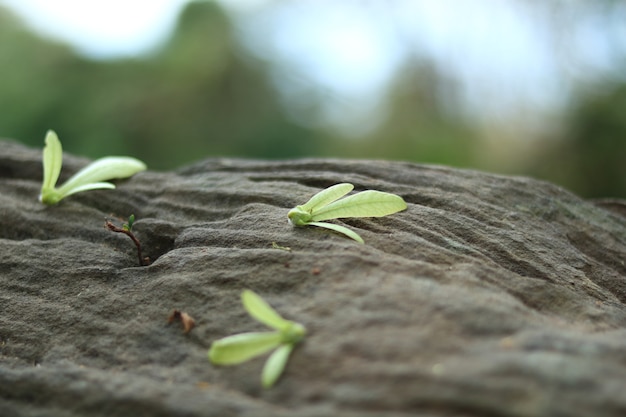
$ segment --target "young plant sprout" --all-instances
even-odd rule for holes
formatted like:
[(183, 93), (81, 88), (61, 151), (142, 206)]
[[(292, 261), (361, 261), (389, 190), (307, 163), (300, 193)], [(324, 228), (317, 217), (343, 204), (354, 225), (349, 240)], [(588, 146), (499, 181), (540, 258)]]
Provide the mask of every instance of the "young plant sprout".
[(131, 214), (128, 219), (128, 222), (123, 224), (121, 228), (114, 225), (111, 221), (107, 220), (105, 222), (105, 227), (109, 230), (116, 233), (122, 233), (128, 236), (132, 240), (136, 247), (140, 266), (144, 266), (149, 265), (150, 261), (148, 257), (144, 258), (142, 255), (142, 250), (141, 245), (139, 241), (132, 231), (133, 223), (134, 225), (135, 218), (134, 214)]
[(46, 135), (43, 153), (43, 181), (39, 198), (40, 202), (47, 205), (54, 205), (67, 196), (78, 192), (97, 189), (114, 189), (115, 185), (107, 181), (113, 179), (126, 178), (146, 169), (146, 165), (142, 161), (129, 157), (106, 157), (94, 161), (79, 171), (61, 186), (57, 188), (56, 184), (62, 167), (62, 146), (55, 132), (49, 130)]
[(295, 226), (306, 226), (311, 225), (326, 228), (343, 234), (360, 243), (364, 243), (363, 239), (355, 232), (346, 227), (321, 221), (326, 220), (353, 217), (383, 217), (406, 209), (408, 204), (398, 195), (372, 190), (364, 191), (344, 198), (340, 198), (353, 190), (354, 186), (348, 183), (341, 183), (330, 187), (314, 195), (307, 203), (295, 207), (288, 212), (289, 222)]
[(295, 345), (305, 336), (306, 330), (301, 324), (284, 319), (257, 294), (249, 290), (244, 290), (241, 297), (244, 307), (253, 318), (275, 330), (271, 332), (252, 332), (239, 334), (227, 337), (214, 342), (208, 352), (208, 357), (211, 363), (218, 365), (236, 365), (275, 349), (266, 362), (262, 374), (261, 382), (263, 387), (269, 388), (277, 381), (284, 369), (289, 356)]

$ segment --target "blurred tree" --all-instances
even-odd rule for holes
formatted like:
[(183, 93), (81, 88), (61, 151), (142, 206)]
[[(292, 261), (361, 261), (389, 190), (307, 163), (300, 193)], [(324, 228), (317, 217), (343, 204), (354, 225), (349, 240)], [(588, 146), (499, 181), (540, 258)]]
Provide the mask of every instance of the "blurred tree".
[(2, 19), (0, 51), (0, 65), (3, 75), (0, 85), (0, 107), (7, 110), (0, 117), (0, 135), (14, 137), (40, 147), (46, 130), (52, 128), (58, 132), (66, 148), (72, 152), (93, 157), (109, 154), (131, 154), (145, 160), (151, 168), (172, 168), (195, 159), (218, 155), (241, 155), (264, 158), (307, 155), (313, 152), (314, 132), (290, 121), (285, 115), (261, 63), (245, 58), (234, 39), (234, 31), (228, 18), (215, 2), (197, 1), (189, 4), (181, 15), (175, 32), (170, 41), (147, 58), (99, 62), (79, 58), (67, 48), (40, 39), (25, 31), (11, 15), (0, 9)]
[(622, 83), (601, 88), (594, 93), (582, 95), (574, 103), (567, 116), (566, 127), (561, 137), (530, 171), (536, 175), (561, 184), (582, 196), (595, 198), (610, 197), (626, 198), (626, 112), (626, 84)]
[(231, 23), (215, 2), (195, 2), (189, 4), (180, 17), (178, 27), (171, 40), (145, 62), (143, 68), (137, 68), (134, 77), (144, 85), (131, 96), (129, 107), (121, 111), (129, 115), (124, 124), (124, 135), (132, 139), (143, 149), (154, 147), (154, 137), (160, 137), (161, 148), (158, 153), (172, 158), (174, 166), (202, 155), (242, 155), (256, 157), (300, 156), (309, 153), (313, 132), (290, 121), (284, 114), (266, 73), (260, 62), (247, 59), (237, 45)]
[(473, 151), (478, 143), (475, 129), (464, 123), (460, 116), (454, 114), (454, 109), (446, 106), (446, 102), (455, 92), (455, 82), (445, 77), (444, 73), (425, 61), (409, 61), (400, 71), (395, 85), (390, 89), (389, 96), (390, 105), (389, 116), (382, 126), (362, 140), (347, 142), (355, 148), (349, 152), (353, 155), (374, 158), (383, 156), (387, 158), (462, 166), (471, 166), (473, 161)]
[(67, 80), (67, 76), (59, 77), (70, 67), (78, 65), (79, 61), (67, 46), (51, 42), (44, 42), (26, 29), (17, 18), (6, 10), (0, 7), (0, 71), (1, 75), (0, 84), (0, 135), (22, 139), (37, 138), (41, 144), (47, 128), (56, 125), (57, 106), (64, 98), (63, 83)]

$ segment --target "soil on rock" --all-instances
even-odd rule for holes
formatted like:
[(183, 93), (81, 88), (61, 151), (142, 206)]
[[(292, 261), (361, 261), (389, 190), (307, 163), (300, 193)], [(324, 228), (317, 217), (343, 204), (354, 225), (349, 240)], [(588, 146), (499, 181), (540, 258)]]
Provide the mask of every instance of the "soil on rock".
[[(0, 153), (0, 416), (412, 416), (626, 416), (626, 220), (619, 211), (597, 206), (546, 182), (443, 167), (394, 162), (330, 160), (262, 161), (211, 159), (169, 173), (144, 172), (118, 184), (118, 189), (76, 194), (49, 208), (37, 202), (41, 180), (41, 150), (2, 141)], [(264, 330), (241, 307), (240, 292), (247, 288), (257, 292), (284, 317), (306, 325), (308, 336), (293, 352), (282, 377), (273, 389), (261, 389), (260, 376), (265, 357), (232, 367), (210, 366), (206, 353), (212, 341), (239, 332)], [(324, 188), (340, 182), (352, 182), (357, 190), (373, 189), (399, 194), (408, 202), (408, 210), (385, 218), (336, 221), (357, 231), (367, 243), (363, 246), (338, 234), (313, 227), (296, 229), (287, 224), (287, 211)], [(134, 230), (152, 264), (140, 268), (134, 245), (127, 237), (104, 228), (106, 218), (120, 223), (132, 213), (137, 217)], [(175, 308), (195, 318), (195, 327), (186, 335), (179, 323), (168, 323), (168, 317)], [(85, 159), (64, 155), (63, 179), (86, 163)]]

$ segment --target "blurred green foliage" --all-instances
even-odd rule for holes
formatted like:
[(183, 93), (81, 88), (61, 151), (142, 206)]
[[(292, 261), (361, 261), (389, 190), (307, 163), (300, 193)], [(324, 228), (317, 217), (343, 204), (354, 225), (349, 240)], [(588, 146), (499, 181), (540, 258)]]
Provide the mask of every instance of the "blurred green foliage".
[(67, 47), (39, 39), (23, 29), (6, 13), (2, 14), (0, 29), (0, 66), (3, 76), (0, 82), (0, 134), (40, 147), (47, 129), (55, 129), (68, 151), (93, 157), (109, 154), (127, 154), (141, 158), (153, 169), (172, 168), (197, 159), (218, 155), (238, 155), (268, 158), (310, 154), (314, 151), (314, 131), (297, 125), (286, 117), (261, 63), (248, 61), (234, 40), (233, 30), (227, 17), (213, 2), (190, 3), (180, 17), (177, 31), (167, 44), (146, 58), (99, 62), (86, 60), (71, 52)]
[(561, 138), (552, 146), (545, 153), (529, 171), (535, 175), (550, 179), (584, 196), (593, 198), (612, 197), (626, 198), (626, 84), (605, 85), (599, 92), (587, 93), (584, 98), (574, 103), (567, 117), (566, 129)]
[[(495, 169), (480, 131), (466, 120), (452, 116), (441, 102), (440, 88), (447, 80), (423, 63), (408, 64), (390, 92), (390, 114), (381, 127), (359, 138), (347, 138), (331, 130), (302, 125), (293, 120), (271, 82), (270, 72), (275, 62), (252, 59), (238, 42), (232, 23), (222, 9), (214, 2), (192, 2), (183, 10), (172, 38), (151, 54), (139, 58), (99, 61), (83, 58), (64, 45), (40, 38), (30, 32), (8, 11), (0, 9), (0, 136), (15, 139), (36, 147), (42, 146), (46, 130), (55, 129), (68, 152), (93, 157), (121, 154), (134, 156), (145, 161), (151, 169), (171, 169), (206, 157), (231, 156), (262, 158), (335, 157), (400, 159), (482, 169)], [(571, 110), (563, 136), (550, 141), (528, 161), (516, 162), (517, 169), (510, 173), (533, 175), (559, 183), (584, 196), (626, 197), (626, 86), (622, 84), (610, 89), (608, 94), (592, 97), (580, 95)]]

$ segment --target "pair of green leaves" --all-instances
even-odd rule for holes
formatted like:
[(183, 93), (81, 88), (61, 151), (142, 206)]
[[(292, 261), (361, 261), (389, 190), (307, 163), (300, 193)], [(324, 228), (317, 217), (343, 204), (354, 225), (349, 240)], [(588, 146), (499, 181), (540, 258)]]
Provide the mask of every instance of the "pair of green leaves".
[(311, 225), (326, 228), (343, 234), (360, 243), (364, 243), (363, 239), (355, 232), (346, 227), (331, 223), (322, 222), (325, 220), (354, 217), (382, 217), (407, 209), (407, 204), (401, 197), (394, 194), (371, 190), (361, 192), (341, 199), (355, 187), (348, 183), (341, 183), (323, 190), (312, 197), (307, 203), (295, 207), (288, 212), (289, 221), (295, 226), (304, 226)]
[(107, 181), (113, 179), (126, 178), (146, 169), (146, 165), (137, 159), (129, 157), (107, 157), (96, 160), (79, 171), (57, 189), (56, 184), (62, 168), (62, 146), (55, 132), (49, 130), (46, 136), (43, 157), (43, 180), (39, 200), (45, 205), (53, 205), (69, 195), (88, 190), (103, 189), (114, 189), (115, 185)]
[(263, 387), (268, 388), (274, 384), (282, 373), (290, 354), (294, 347), (306, 335), (306, 329), (300, 324), (283, 318), (257, 294), (249, 290), (244, 290), (241, 296), (244, 307), (251, 316), (274, 330), (270, 332), (252, 332), (239, 334), (227, 337), (214, 342), (208, 352), (209, 361), (217, 365), (235, 365), (274, 350), (266, 362), (262, 374), (261, 380)]

